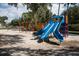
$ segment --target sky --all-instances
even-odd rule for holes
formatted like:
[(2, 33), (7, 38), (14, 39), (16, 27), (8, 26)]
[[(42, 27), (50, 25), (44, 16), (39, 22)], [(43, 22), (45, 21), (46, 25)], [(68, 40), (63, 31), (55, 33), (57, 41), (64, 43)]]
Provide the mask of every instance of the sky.
[(18, 5), (18, 11), (16, 7), (8, 5), (7, 3), (1, 3), (0, 6), (0, 16), (7, 16), (8, 17), (8, 21), (9, 23), (12, 19), (17, 18), (18, 18), (18, 15), (20, 17), (21, 16), (23, 12), (27, 12), (26, 7), (25, 7), (21, 4)]
[[(25, 7), (21, 4), (18, 4), (18, 11), (16, 7), (8, 5), (7, 3), (0, 3), (0, 16), (7, 16), (8, 17), (8, 21), (6, 22), (10, 22), (12, 19), (17, 18), (21, 17), (22, 13), (27, 12), (29, 11), (25, 8), (27, 7)], [(53, 4), (52, 10), (50, 10), (54, 13), (52, 14), (57, 14), (58, 12), (58, 4)], [(64, 9), (63, 4), (61, 4), (60, 11), (60, 15), (62, 13), (65, 8)], [(18, 16), (19, 16), (20, 17), (18, 17)]]
[[(58, 14), (58, 10), (59, 4), (53, 4), (52, 9), (52, 13), (57, 15)], [(59, 14), (60, 14), (67, 8), (64, 8), (64, 4), (60, 4), (60, 10)]]

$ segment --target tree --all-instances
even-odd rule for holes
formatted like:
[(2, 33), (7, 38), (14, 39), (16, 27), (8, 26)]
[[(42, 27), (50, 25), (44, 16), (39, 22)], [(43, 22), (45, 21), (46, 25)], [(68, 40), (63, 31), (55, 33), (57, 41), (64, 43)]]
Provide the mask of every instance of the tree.
[[(70, 25), (69, 28), (71, 30), (76, 30), (76, 29), (79, 30), (78, 26), (79, 28), (79, 5), (77, 4), (75, 5), (74, 5), (68, 8), (68, 18), (69, 20), (68, 21)], [(67, 12), (67, 10), (66, 10), (61, 14), (64, 14), (64, 16)], [(76, 27), (77, 28), (75, 28), (75, 27)], [(72, 28), (73, 28), (74, 29), (72, 29)]]
[(0, 16), (0, 22), (2, 26), (5, 26), (6, 22), (4, 21), (8, 19), (8, 17), (7, 16)]
[(39, 21), (38, 19), (43, 18), (45, 21), (46, 17), (46, 12), (48, 12), (48, 6), (51, 7), (51, 4), (44, 3), (46, 4), (38, 3), (28, 3), (30, 4), (25, 4), (27, 5), (27, 9), (30, 9), (32, 12), (32, 21), (36, 22), (35, 23), (36, 25), (38, 20)]
[(68, 11), (70, 10), (68, 10), (70, 6), (71, 8), (72, 4), (73, 6), (77, 4), (75, 3), (66, 3), (65, 2), (64, 7), (68, 8), (67, 9), (66, 15), (68, 15)]
[[(48, 3), (43, 4), (45, 3), (23, 3), (24, 6), (28, 6), (27, 7), (28, 12), (27, 13), (23, 13), (22, 16), (22, 17), (24, 20), (24, 22), (26, 17), (30, 19), (32, 24), (33, 22), (35, 26), (36, 25), (37, 25), (38, 20), (40, 22), (46, 22), (44, 21), (50, 18), (52, 14), (50, 10), (49, 11), (48, 6), (51, 10), (52, 5)], [(10, 4), (9, 5), (17, 7), (19, 5), (15, 3), (12, 3)]]
[[(69, 16), (68, 20), (69, 18), (69, 22), (70, 24), (79, 23), (77, 22), (79, 18), (78, 14), (79, 16), (79, 6), (75, 5), (73, 7), (69, 7), (68, 12), (68, 18)], [(67, 10), (65, 10), (65, 12), (64, 10), (62, 14), (64, 14), (64, 16), (67, 12)]]

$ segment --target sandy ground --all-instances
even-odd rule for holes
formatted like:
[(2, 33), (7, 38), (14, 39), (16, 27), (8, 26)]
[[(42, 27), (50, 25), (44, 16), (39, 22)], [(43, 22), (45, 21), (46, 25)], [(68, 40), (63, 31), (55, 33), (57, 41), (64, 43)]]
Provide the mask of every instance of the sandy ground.
[(50, 40), (54, 43), (50, 43), (44, 42), (40, 43), (36, 42), (39, 40), (31, 40), (35, 37), (31, 34), (34, 32), (29, 31), (23, 32), (25, 31), (19, 31), (21, 32), (14, 30), (0, 30), (0, 55), (3, 56), (41, 56), (39, 55), (43, 56), (58, 55), (58, 56), (61, 55), (61, 56), (64, 55), (69, 55), (67, 56), (72, 55), (79, 55), (79, 35), (69, 35), (69, 37), (67, 38), (63, 38), (65, 39), (63, 43), (62, 42), (61, 46), (58, 45), (54, 42), (58, 42), (54, 39), (56, 38), (51, 38)]

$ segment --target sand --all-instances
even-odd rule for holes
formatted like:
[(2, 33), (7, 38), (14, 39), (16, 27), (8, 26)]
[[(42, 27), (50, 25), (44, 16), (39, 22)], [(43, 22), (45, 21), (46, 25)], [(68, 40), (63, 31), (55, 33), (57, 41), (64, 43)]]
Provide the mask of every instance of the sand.
[[(44, 42), (40, 43), (36, 42), (39, 40), (37, 39), (38, 40), (33, 40), (31, 39), (36, 38), (31, 34), (34, 32), (30, 31), (22, 31), (12, 30), (8, 30), (4, 29), (6, 30), (0, 30), (0, 51), (3, 53), (0, 53), (0, 55), (8, 55), (15, 56), (13, 55), (17, 56), (15, 55), (24, 56), (25, 55), (26, 56), (30, 55), (79, 55), (78, 50), (77, 52), (77, 54), (74, 50), (74, 53), (70, 52), (70, 54), (69, 53), (67, 54), (66, 53), (61, 50), (64, 49), (64, 51), (70, 51), (67, 49), (73, 49), (71, 48), (77, 47), (77, 49), (78, 49), (79, 45), (79, 35), (72, 35), (70, 34), (67, 38), (63, 38), (66, 40), (60, 45), (62, 46), (55, 45), (57, 44), (52, 44)], [(52, 38), (49, 40), (54, 41), (55, 38)], [(62, 54), (58, 54), (61, 52), (62, 51)], [(64, 53), (66, 54), (63, 54)]]

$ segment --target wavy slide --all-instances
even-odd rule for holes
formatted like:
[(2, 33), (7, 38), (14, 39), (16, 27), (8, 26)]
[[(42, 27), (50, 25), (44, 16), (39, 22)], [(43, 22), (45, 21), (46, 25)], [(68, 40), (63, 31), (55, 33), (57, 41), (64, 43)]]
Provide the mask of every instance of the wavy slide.
[(60, 28), (60, 23), (58, 22), (54, 22), (56, 23), (52, 23), (50, 27), (46, 30), (45, 31), (42, 35), (38, 36), (41, 38), (39, 39), (45, 40), (49, 40), (45, 38), (48, 38), (49, 34), (53, 33), (54, 34), (54, 38), (55, 36), (60, 42), (64, 42), (62, 41), (64, 40), (62, 35), (61, 34), (58, 30), (59, 26)]

